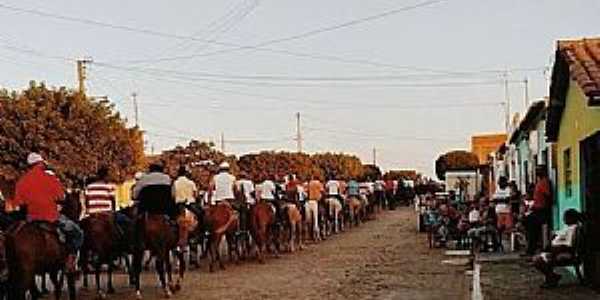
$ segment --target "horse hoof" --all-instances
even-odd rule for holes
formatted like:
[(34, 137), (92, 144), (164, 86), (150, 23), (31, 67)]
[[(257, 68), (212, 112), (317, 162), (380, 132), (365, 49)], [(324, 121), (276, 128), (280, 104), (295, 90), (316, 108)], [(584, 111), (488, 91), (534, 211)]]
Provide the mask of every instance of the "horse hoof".
[(170, 289), (167, 288), (165, 291), (165, 296), (166, 298), (170, 298), (172, 297), (172, 293)]
[(106, 299), (106, 294), (104, 292), (100, 291), (99, 291), (97, 295), (97, 299)]
[(107, 294), (115, 294), (115, 292), (116, 292), (114, 288), (110, 288), (107, 290)]
[(139, 300), (143, 299), (142, 295), (140, 291), (136, 291), (136, 299)]

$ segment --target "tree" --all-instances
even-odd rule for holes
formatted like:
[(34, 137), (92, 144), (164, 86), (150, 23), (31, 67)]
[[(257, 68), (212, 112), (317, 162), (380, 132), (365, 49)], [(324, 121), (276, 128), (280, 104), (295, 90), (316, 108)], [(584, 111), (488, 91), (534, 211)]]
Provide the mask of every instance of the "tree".
[(475, 170), (479, 165), (479, 161), (476, 155), (470, 152), (461, 150), (457, 150), (446, 153), (438, 157), (435, 164), (436, 173), (437, 177), (441, 180), (445, 180), (445, 176), (446, 172), (450, 171), (454, 171)]
[(363, 181), (370, 180), (374, 180), (382, 176), (382, 173), (379, 167), (375, 165), (371, 164), (365, 164), (367, 165), (363, 165), (363, 176), (361, 180)]
[(0, 151), (0, 181), (14, 182), (26, 168), (26, 158), (29, 152), (36, 151), (44, 156), (59, 178), (69, 186), (81, 181), (97, 171), (100, 166), (108, 167), (113, 180), (120, 181), (131, 175), (144, 165), (143, 141), (141, 132), (136, 128), (127, 128), (126, 123), (108, 100), (99, 101), (88, 98), (77, 92), (63, 88), (47, 88), (44, 83), (38, 84), (32, 80), (28, 89), (20, 92), (4, 90), (0, 91)]
[(186, 167), (190, 171), (191, 179), (198, 185), (200, 189), (207, 189), (212, 176), (217, 173), (219, 164), (226, 161), (230, 164), (231, 170), (236, 175), (239, 171), (236, 156), (228, 156), (215, 149), (215, 144), (192, 140), (186, 147), (178, 146), (173, 149), (165, 151), (161, 154), (150, 159), (150, 161), (159, 161), (163, 163), (165, 167), (165, 172), (172, 177), (176, 177), (178, 169), (182, 166)]
[(364, 172), (363, 166), (361, 161), (358, 157), (351, 155), (340, 153), (318, 153), (311, 156), (313, 163), (320, 168), (326, 177), (331, 176), (337, 179), (347, 180), (360, 178), (363, 176)]

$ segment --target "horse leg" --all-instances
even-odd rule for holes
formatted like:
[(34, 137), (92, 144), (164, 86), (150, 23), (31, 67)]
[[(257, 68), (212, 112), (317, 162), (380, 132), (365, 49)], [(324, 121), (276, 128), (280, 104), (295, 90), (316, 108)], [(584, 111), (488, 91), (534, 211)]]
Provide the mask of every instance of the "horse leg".
[(57, 271), (53, 271), (49, 273), (49, 277), (54, 287), (55, 300), (56, 299), (60, 299), (62, 293), (63, 283), (63, 278), (62, 274), (59, 278)]
[(140, 276), (142, 269), (142, 262), (144, 254), (144, 251), (139, 251), (139, 250), (134, 253), (133, 257), (132, 276), (133, 282), (136, 292), (136, 298), (138, 299), (142, 299), (142, 296), (140, 288)]
[(75, 300), (76, 298), (76, 274), (72, 273), (68, 273), (70, 274), (66, 274), (67, 278), (67, 285), (69, 297), (70, 300)]
[(114, 266), (112, 260), (109, 260), (107, 272), (107, 293), (110, 294), (114, 294), (115, 292), (115, 290), (113, 284), (113, 272)]
[(102, 264), (101, 263), (99, 258), (94, 265), (94, 271), (96, 287), (96, 291), (97, 295), (100, 299), (104, 299), (106, 297), (101, 287), (101, 280), (100, 280)]
[(181, 289), (181, 285), (183, 281), (185, 272), (186, 270), (186, 265), (185, 258), (183, 252), (177, 252), (177, 257), (179, 261), (179, 266), (180, 264), (178, 278), (173, 288), (174, 291), (178, 291)]
[(290, 248), (290, 252), (295, 252), (295, 244), (294, 244), (296, 236), (296, 225), (294, 222), (290, 222), (289, 242)]
[(172, 294), (168, 286), (166, 281), (165, 270), (165, 266), (166, 262), (165, 258), (161, 257), (159, 256), (161, 255), (156, 255), (155, 258), (155, 266), (161, 285), (165, 293), (165, 297), (169, 298), (173, 295)]

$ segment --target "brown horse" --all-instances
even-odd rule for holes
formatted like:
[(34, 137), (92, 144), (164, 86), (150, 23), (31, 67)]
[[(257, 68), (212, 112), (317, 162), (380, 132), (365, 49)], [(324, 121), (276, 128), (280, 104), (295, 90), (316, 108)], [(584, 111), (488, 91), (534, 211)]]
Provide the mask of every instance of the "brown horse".
[(251, 234), (256, 246), (257, 256), (260, 263), (264, 263), (263, 252), (271, 245), (273, 237), (273, 228), (275, 221), (275, 214), (271, 205), (265, 202), (261, 201), (253, 207), (251, 212), (250, 227)]
[(210, 272), (214, 272), (214, 264), (218, 261), (220, 269), (226, 269), (221, 259), (219, 251), (220, 244), (224, 235), (227, 238), (230, 257), (231, 259), (237, 245), (235, 239), (235, 235), (238, 228), (238, 217), (231, 206), (228, 202), (223, 201), (221, 203), (205, 208), (204, 225), (209, 231), (208, 244), (207, 246), (210, 257), (209, 268)]
[[(62, 292), (63, 280), (63, 275), (59, 277), (59, 273), (65, 274), (65, 264), (67, 253), (65, 246), (60, 241), (57, 232), (57, 228), (55, 224), (38, 222), (34, 223), (29, 223), (19, 222), (8, 232), (6, 240), (7, 258), (9, 270), (9, 299), (13, 299), (17, 300), (24, 299), (28, 290), (34, 300), (38, 297), (37, 288), (35, 282), (35, 275), (48, 273), (53, 284), (56, 299), (60, 298)], [(67, 273), (67, 281), (69, 293), (69, 299), (75, 299), (75, 274)]]
[[(177, 222), (179, 226), (173, 226), (169, 221), (167, 216), (158, 214), (145, 214), (137, 218), (136, 227), (136, 243), (133, 258), (133, 280), (136, 290), (136, 295), (137, 299), (142, 299), (140, 287), (140, 275), (142, 271), (142, 262), (145, 250), (149, 250), (151, 255), (155, 258), (155, 267), (162, 287), (166, 297), (170, 297), (172, 293), (180, 290), (186, 268), (186, 264), (183, 252), (176, 249), (181, 236), (183, 240), (187, 240), (187, 233), (193, 229), (190, 224), (192, 223), (189, 219), (191, 215), (184, 211), (177, 218)], [(174, 250), (179, 263), (179, 276), (175, 283), (172, 282), (172, 268), (170, 260), (170, 253)]]
[(354, 196), (351, 196), (346, 199), (346, 204), (348, 208), (349, 212), (348, 217), (349, 215), (349, 219), (348, 221), (349, 227), (356, 226), (360, 225), (364, 207), (363, 207), (361, 202), (358, 198)]
[(284, 229), (282, 232), (282, 238), (288, 245), (290, 252), (295, 252), (295, 245), (297, 244), (300, 250), (304, 249), (302, 239), (303, 227), (302, 216), (298, 208), (295, 204), (287, 203), (282, 206), (282, 210), (284, 213)]
[(87, 276), (90, 271), (88, 269), (91, 259), (93, 264), (97, 293), (100, 298), (105, 298), (105, 293), (100, 286), (100, 277), (103, 265), (107, 265), (107, 288), (106, 292), (112, 295), (115, 291), (113, 286), (112, 275), (114, 267), (114, 261), (122, 255), (127, 255), (129, 251), (126, 246), (122, 244), (124, 240), (131, 240), (132, 236), (121, 238), (114, 220), (114, 214), (110, 213), (98, 213), (85, 218), (79, 223), (84, 233), (84, 242), (80, 253), (80, 262), (84, 276), (84, 287), (88, 286)]

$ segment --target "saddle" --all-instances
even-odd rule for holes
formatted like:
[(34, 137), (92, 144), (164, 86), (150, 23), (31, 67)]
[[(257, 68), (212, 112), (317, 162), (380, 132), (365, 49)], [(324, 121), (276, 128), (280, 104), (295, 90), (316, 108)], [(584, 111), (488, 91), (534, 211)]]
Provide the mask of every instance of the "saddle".
[(33, 221), (29, 222), (25, 221), (19, 221), (14, 224), (9, 228), (8, 232), (13, 236), (18, 234), (26, 225), (30, 224), (34, 226), (38, 229), (42, 231), (50, 234), (56, 236), (61, 244), (65, 244), (67, 240), (65, 233), (61, 231), (59, 226), (54, 223), (43, 221)]

